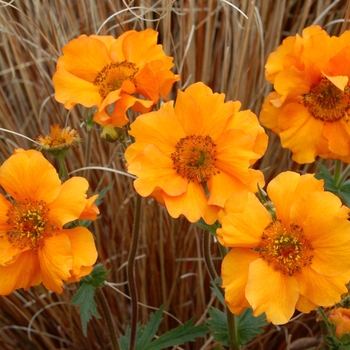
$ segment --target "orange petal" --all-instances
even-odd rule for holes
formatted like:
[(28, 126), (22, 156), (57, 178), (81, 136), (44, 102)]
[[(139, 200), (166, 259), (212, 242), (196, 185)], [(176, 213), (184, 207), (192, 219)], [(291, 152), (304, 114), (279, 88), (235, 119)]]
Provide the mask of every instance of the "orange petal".
[(305, 297), (301, 295), (300, 294), (299, 299), (296, 305), (296, 309), (304, 313), (308, 313), (316, 308), (317, 308), (318, 305), (315, 304)]
[(98, 255), (96, 250), (95, 243), (94, 239), (91, 233), (87, 228), (83, 227), (74, 227), (76, 228), (65, 230), (61, 230), (66, 234), (70, 241), (71, 251), (73, 255), (73, 267), (71, 271), (72, 276), (76, 279), (80, 279), (84, 274), (84, 270), (81, 268), (85, 266), (89, 267), (95, 264)]
[(277, 218), (282, 221), (284, 225), (289, 226), (290, 222), (290, 215), (291, 205), (297, 200), (307, 194), (314, 192), (323, 192), (323, 180), (317, 180), (313, 175), (309, 174), (301, 176), (297, 173), (288, 171), (280, 174), (271, 181), (267, 187), (267, 192), (271, 200), (275, 204)]
[(59, 228), (62, 228), (64, 224), (75, 220), (79, 218), (85, 207), (87, 203), (86, 194), (88, 187), (88, 183), (86, 179), (81, 177), (72, 177), (60, 186), (60, 192), (58, 196), (49, 206), (49, 211), (47, 215), (49, 220), (50, 224), (53, 224)]
[(26, 199), (35, 200), (42, 200), (47, 203), (52, 202), (57, 196), (59, 192), (61, 182), (55, 169), (44, 157), (40, 152), (32, 150), (20, 152), (13, 155), (4, 162), (0, 168), (0, 184), (6, 191), (9, 194), (17, 201), (25, 201)]
[(87, 199), (87, 202), (85, 207), (78, 219), (81, 220), (89, 220), (91, 221), (96, 220), (97, 216), (100, 212), (97, 206), (94, 202), (96, 201), (99, 196), (98, 194), (97, 194)]
[[(96, 39), (96, 37), (88, 37), (85, 35), (81, 35), (80, 37), (72, 40), (65, 46), (62, 49), (64, 55), (59, 58), (57, 64), (57, 69), (63, 69), (68, 72), (77, 77), (87, 81), (93, 83), (96, 78), (98, 73), (107, 65), (111, 63), (111, 60), (105, 43), (101, 40)], [(114, 37), (108, 37), (107, 42), (111, 41)]]
[(271, 129), (273, 132), (278, 134), (282, 131), (281, 130), (278, 125), (279, 124), (278, 122), (281, 108), (282, 103), (281, 105), (280, 103), (280, 107), (276, 107), (272, 102), (274, 100), (279, 100), (281, 96), (281, 95), (274, 91), (273, 91), (266, 97), (263, 103), (261, 112), (260, 113), (259, 117), (261, 124), (267, 128)]
[(217, 174), (211, 177), (211, 178), (208, 182), (208, 186), (210, 194), (208, 204), (213, 205), (217, 205), (221, 207), (225, 205), (226, 200), (232, 195), (240, 191), (247, 190), (253, 192), (257, 192), (259, 183), (261, 189), (264, 185), (264, 177), (262, 172), (257, 170), (249, 169), (248, 168), (248, 172), (250, 181), (244, 181), (247, 183), (243, 183), (240, 179), (235, 177), (236, 174), (229, 174), (222, 170)]
[(225, 204), (224, 212), (220, 212), (219, 218), (222, 228), (217, 229), (218, 239), (222, 245), (232, 247), (246, 247), (254, 248), (260, 243), (263, 231), (273, 219), (265, 208), (253, 193), (246, 191), (242, 191), (230, 197)]
[(221, 273), (222, 281), (222, 287), (225, 288), (225, 302), (232, 313), (236, 314), (240, 314), (245, 308), (250, 306), (245, 296), (245, 288), (247, 283), (249, 267), (252, 262), (259, 258), (259, 253), (248, 249), (235, 248), (230, 250), (223, 260)]
[(176, 196), (184, 193), (187, 189), (187, 180), (179, 175), (173, 167), (173, 163), (171, 159), (163, 154), (157, 147), (152, 144), (148, 146), (128, 164), (128, 172), (137, 176), (139, 178), (134, 181), (134, 186), (137, 192), (142, 196), (148, 196), (158, 187), (171, 196)]
[[(7, 214), (9, 209), (11, 205), (11, 202), (5, 198), (1, 193), (0, 195), (0, 237), (2, 236), (6, 236), (7, 231), (9, 227), (9, 225), (7, 222)], [(1, 265), (1, 261), (0, 259), (0, 263)]]
[(336, 303), (340, 301), (342, 294), (348, 292), (346, 285), (349, 281), (349, 272), (345, 275), (340, 276), (336, 277), (326, 277), (319, 274), (310, 266), (306, 266), (302, 268), (301, 272), (294, 275), (298, 282), (300, 290), (300, 294), (304, 296), (308, 299), (313, 303), (317, 305), (327, 307), (332, 306)]
[(350, 239), (348, 235), (350, 231), (350, 223), (348, 220), (348, 210), (345, 206), (341, 208), (341, 202), (338, 197), (329, 192), (315, 192), (302, 198), (294, 203), (291, 208), (291, 220), (295, 224), (300, 225), (303, 229), (303, 233), (313, 248), (313, 256), (311, 268), (322, 275), (331, 276), (337, 276), (350, 270)]
[(309, 112), (307, 108), (297, 101), (289, 103), (282, 109), (279, 118), (279, 126), (282, 131), (280, 134), (282, 146), (289, 149), (293, 152), (292, 158), (297, 162), (301, 164), (314, 162), (316, 155), (325, 153), (328, 149), (328, 144), (326, 139), (323, 134), (324, 123), (320, 120), (315, 119)]
[(343, 92), (348, 83), (349, 79), (349, 77), (347, 76), (332, 76), (326, 75), (326, 74), (322, 72), (323, 77), (324, 76), (331, 82), (339, 89)]
[(0, 266), (0, 295), (9, 295), (15, 290), (20, 288), (27, 289), (32, 286), (40, 285), (41, 281), (40, 267), (37, 254), (33, 250), (29, 250), (20, 254), (13, 264), (6, 266)]
[(341, 120), (324, 124), (323, 135), (328, 141), (329, 150), (337, 155), (342, 156), (350, 156), (350, 129), (349, 122), (343, 117)]
[[(213, 224), (217, 219), (217, 215), (219, 208), (215, 206), (208, 205), (207, 201), (208, 201), (202, 186), (198, 184), (193, 182), (189, 182), (188, 185), (187, 191), (180, 195), (176, 196), (171, 196), (164, 193), (163, 198), (168, 211), (170, 215), (174, 218), (178, 218), (182, 214), (191, 222), (197, 222), (201, 217), (209, 225)], [(187, 180), (185, 180), (186, 184), (187, 186)]]
[(275, 270), (271, 267), (262, 259), (258, 259), (250, 264), (248, 281), (246, 288), (246, 297), (254, 311), (254, 316), (258, 316), (265, 312), (268, 320), (275, 324), (284, 324), (288, 322), (294, 313), (296, 304), (299, 298), (299, 287), (297, 281), (294, 277), (283, 274)]
[(75, 105), (79, 103), (86, 107), (98, 106), (102, 103), (103, 99), (99, 92), (99, 88), (91, 83), (78, 77), (63, 69), (58, 69), (52, 78), (55, 89), (55, 99), (59, 102), (63, 104), (68, 109), (72, 109)]
[(59, 231), (57, 234), (49, 238), (45, 239), (45, 244), (43, 248), (38, 250), (38, 256), (40, 264), (43, 284), (47, 289), (58, 293), (62, 293), (63, 280), (67, 280), (71, 275), (70, 271), (73, 267), (73, 254), (72, 254), (70, 242), (67, 236), (63, 231)]

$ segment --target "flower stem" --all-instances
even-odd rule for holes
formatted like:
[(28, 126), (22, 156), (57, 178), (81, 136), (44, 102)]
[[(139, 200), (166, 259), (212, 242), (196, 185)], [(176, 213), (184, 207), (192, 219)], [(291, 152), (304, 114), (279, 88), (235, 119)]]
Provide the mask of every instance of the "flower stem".
[[(211, 257), (210, 244), (211, 233), (208, 231), (204, 231), (203, 242), (203, 254), (205, 262), (210, 278), (214, 281), (218, 276), (214, 265)], [(240, 348), (237, 342), (237, 331), (236, 316), (232, 314), (228, 308), (226, 307), (227, 322), (228, 330), (230, 341), (230, 350), (239, 350)], [(227, 249), (218, 243), (222, 257), (224, 257), (227, 253)]]
[(336, 187), (337, 185), (338, 184), (340, 179), (341, 173), (342, 162), (340, 160), (336, 159), (335, 162), (334, 170), (334, 174), (333, 179), (334, 177), (334, 183)]
[(134, 349), (136, 341), (136, 336), (138, 316), (138, 303), (137, 288), (135, 278), (135, 260), (138, 244), (140, 234), (141, 214), (141, 196), (137, 194), (136, 195), (135, 214), (134, 218), (134, 222), (132, 236), (132, 240), (128, 258), (127, 271), (129, 290), (131, 301), (131, 318), (130, 345), (129, 349), (131, 350)]
[(104, 319), (106, 322), (107, 327), (112, 344), (112, 348), (115, 350), (120, 350), (118, 340), (116, 335), (115, 328), (110, 309), (102, 289), (100, 288), (96, 288), (95, 291), (96, 291), (96, 295), (98, 299), (103, 313)]
[(61, 154), (57, 156), (60, 166), (59, 172), (59, 176), (62, 182), (66, 182), (64, 181), (68, 180), (68, 173), (65, 161), (65, 156)]
[(91, 152), (92, 136), (92, 130), (89, 128), (87, 128), (87, 136), (86, 149), (84, 163), (84, 168), (83, 177), (86, 178), (87, 178), (88, 174), (88, 169), (86, 169), (90, 163)]

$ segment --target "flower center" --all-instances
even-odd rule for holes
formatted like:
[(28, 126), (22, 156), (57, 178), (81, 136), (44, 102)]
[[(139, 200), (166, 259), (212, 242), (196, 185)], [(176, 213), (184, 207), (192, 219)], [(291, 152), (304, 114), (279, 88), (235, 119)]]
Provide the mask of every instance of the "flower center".
[(117, 90), (122, 87), (122, 83), (126, 80), (130, 80), (131, 82), (133, 78), (138, 71), (138, 69), (134, 63), (123, 61), (124, 62), (111, 63), (105, 66), (98, 74), (94, 82), (94, 85), (98, 86), (101, 97), (106, 98), (110, 92)]
[(312, 85), (308, 94), (303, 95), (303, 102), (313, 116), (315, 118), (327, 122), (334, 122), (339, 120), (344, 117), (348, 120), (349, 118), (347, 113), (350, 108), (350, 88), (348, 84), (343, 91), (334, 85), (330, 80), (325, 77), (321, 77), (319, 83)]
[(303, 229), (296, 225), (291, 225), (288, 231), (281, 222), (277, 221), (267, 226), (262, 235), (262, 240), (258, 247), (258, 250), (262, 259), (266, 260), (269, 265), (272, 265), (275, 270), (291, 276), (296, 272), (300, 272), (302, 268), (308, 265), (311, 265), (313, 256), (311, 253), (313, 249), (311, 245), (303, 234)]
[(43, 247), (43, 238), (52, 236), (53, 232), (58, 229), (53, 226), (49, 225), (46, 215), (49, 210), (45, 208), (46, 203), (42, 201), (24, 202), (14, 202), (9, 209), (7, 213), (8, 218), (7, 223), (11, 226), (7, 231), (9, 243), (21, 249), (27, 248), (36, 250), (40, 247)]
[(201, 136), (190, 135), (180, 140), (175, 147), (176, 151), (171, 154), (171, 158), (174, 164), (174, 168), (178, 174), (190, 181), (198, 180), (201, 183), (206, 183), (212, 175), (219, 173), (219, 171), (215, 168), (216, 154), (216, 148), (210, 136), (205, 137)]

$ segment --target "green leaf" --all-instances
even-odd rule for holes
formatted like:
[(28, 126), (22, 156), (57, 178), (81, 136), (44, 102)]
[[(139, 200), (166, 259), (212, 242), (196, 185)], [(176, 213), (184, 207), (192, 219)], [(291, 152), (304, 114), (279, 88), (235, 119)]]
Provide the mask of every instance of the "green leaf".
[(194, 223), (197, 224), (195, 225), (202, 229), (208, 231), (213, 235), (216, 237), (217, 236), (216, 231), (220, 226), (219, 222), (217, 220), (214, 224), (210, 225), (206, 224), (204, 220), (201, 218), (198, 222)]
[(114, 183), (114, 181), (111, 181), (111, 183), (100, 191), (99, 193), (99, 197), (95, 200), (95, 203), (97, 206), (101, 204), (103, 200), (103, 199), (108, 191), (113, 187)]
[(95, 290), (96, 287), (103, 287), (106, 276), (109, 271), (104, 269), (106, 267), (103, 265), (98, 265), (91, 271), (90, 275), (86, 276), (79, 281), (80, 287), (77, 292), (73, 297), (71, 301), (71, 305), (78, 305), (81, 319), (83, 332), (84, 336), (87, 336), (87, 324), (93, 316), (100, 318), (96, 308), (96, 304), (94, 300)]
[(319, 179), (323, 179), (324, 181), (324, 187), (326, 190), (336, 194), (337, 193), (337, 189), (334, 183), (334, 179), (332, 174), (329, 171), (323, 164), (316, 162), (316, 163), (320, 169), (320, 172), (315, 174), (315, 178), (321, 180)]
[(350, 206), (350, 184), (348, 183), (344, 183), (341, 187), (336, 194), (338, 195), (338, 196), (346, 206)]
[(238, 338), (238, 344), (243, 345), (248, 342), (252, 339), (257, 335), (263, 332), (263, 327), (267, 325), (265, 313), (257, 317), (254, 317), (252, 309), (246, 308), (241, 315), (240, 315), (235, 319), (238, 324), (237, 332)]
[(203, 338), (207, 334), (208, 330), (204, 324), (200, 324), (196, 326), (193, 326), (194, 321), (192, 318), (191, 320), (182, 325), (179, 326), (162, 335), (157, 339), (155, 340), (144, 349), (147, 350), (159, 350), (178, 345), (182, 344), (189, 341), (193, 341), (197, 338)]
[(100, 317), (96, 309), (96, 304), (94, 300), (94, 296), (95, 292), (93, 285), (86, 282), (82, 282), (79, 289), (73, 297), (71, 303), (73, 305), (79, 305), (79, 311), (81, 319), (82, 327), (84, 336), (87, 337), (87, 324), (93, 316), (97, 318), (101, 318)]
[(136, 345), (137, 350), (142, 350), (146, 349), (149, 344), (153, 339), (158, 330), (160, 323), (161, 325), (162, 318), (162, 314), (165, 307), (165, 304), (161, 306), (157, 312), (153, 313), (150, 315), (150, 319), (142, 333), (141, 337), (137, 339), (137, 347)]
[(213, 334), (214, 340), (219, 343), (220, 343), (225, 346), (229, 346), (230, 342), (229, 335), (228, 331), (227, 318), (226, 314), (220, 310), (214, 307), (213, 307), (208, 310), (209, 316), (210, 314), (210, 319), (207, 320), (207, 324), (209, 325), (209, 329)]
[[(129, 350), (130, 346), (130, 335), (131, 331), (130, 326), (127, 326), (125, 334), (119, 338), (119, 342), (120, 350)], [(135, 350), (139, 350), (138, 347), (138, 339), (140, 339), (142, 335), (142, 332), (140, 324), (137, 324), (136, 337), (136, 341)]]

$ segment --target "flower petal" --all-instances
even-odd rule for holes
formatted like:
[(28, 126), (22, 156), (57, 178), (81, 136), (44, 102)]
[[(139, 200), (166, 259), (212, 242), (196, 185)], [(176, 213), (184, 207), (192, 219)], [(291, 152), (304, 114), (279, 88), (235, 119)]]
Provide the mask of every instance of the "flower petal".
[(78, 281), (84, 274), (84, 270), (81, 268), (85, 266), (87, 267), (92, 266), (96, 261), (98, 255), (96, 250), (95, 243), (94, 239), (91, 233), (87, 228), (83, 227), (76, 227), (74, 228), (61, 231), (66, 234), (69, 239), (70, 243), (71, 251), (73, 255), (73, 267), (71, 271), (71, 275)]
[(258, 259), (250, 264), (248, 281), (246, 288), (246, 297), (254, 311), (254, 316), (258, 316), (265, 312), (268, 320), (275, 324), (284, 324), (288, 322), (294, 313), (295, 306), (299, 298), (299, 287), (296, 279), (292, 276), (287, 275), (277, 271), (272, 268), (263, 259)]
[(60, 186), (60, 191), (56, 199), (48, 206), (49, 210), (47, 215), (49, 222), (59, 228), (62, 228), (64, 224), (78, 219), (87, 204), (86, 193), (89, 185), (86, 179), (81, 177), (72, 177)]
[(169, 213), (172, 217), (177, 218), (182, 214), (191, 222), (197, 222), (201, 217), (209, 225), (213, 224), (217, 219), (217, 215), (219, 208), (215, 206), (208, 205), (207, 201), (208, 201), (203, 188), (199, 183), (189, 182), (186, 192), (180, 195), (176, 196), (171, 196), (164, 193), (163, 198), (167, 209)]
[(16, 153), (5, 161), (0, 168), (0, 184), (16, 201), (25, 201), (26, 199), (35, 200), (42, 200), (47, 203), (52, 202), (57, 196), (59, 192), (61, 182), (55, 169), (43, 156), (40, 152), (32, 150)]
[(20, 254), (16, 260), (10, 265), (6, 266), (0, 266), (0, 295), (7, 295), (11, 294), (14, 290), (22, 288), (26, 291), (29, 287), (39, 285), (41, 282), (41, 278), (39, 261), (37, 255), (33, 250), (29, 250)]
[(248, 277), (249, 265), (254, 261), (259, 258), (259, 253), (256, 252), (249, 249), (234, 248), (227, 254), (223, 260), (221, 273), (222, 281), (222, 287), (225, 288), (225, 302), (232, 313), (236, 314), (240, 314), (245, 308), (250, 306), (245, 296), (245, 288), (247, 283)]
[(310, 266), (305, 266), (300, 273), (294, 275), (298, 282), (300, 290), (300, 294), (304, 296), (308, 299), (313, 303), (317, 305), (327, 307), (332, 306), (336, 303), (340, 301), (342, 294), (348, 292), (346, 285), (349, 281), (350, 273), (336, 277), (326, 277), (319, 274)]
[(38, 257), (39, 259), (42, 277), (42, 281), (46, 289), (59, 293), (62, 293), (63, 280), (67, 280), (71, 275), (70, 271), (73, 269), (73, 256), (69, 239), (65, 233), (60, 230), (57, 234), (49, 238), (45, 239), (45, 244), (43, 248), (38, 250)]
[(253, 248), (259, 245), (264, 230), (272, 220), (271, 216), (265, 208), (253, 193), (246, 191), (242, 191), (230, 197), (225, 204), (224, 210), (220, 212), (219, 218), (222, 228), (218, 228), (217, 231), (218, 239), (222, 245), (230, 247), (248, 247)]

